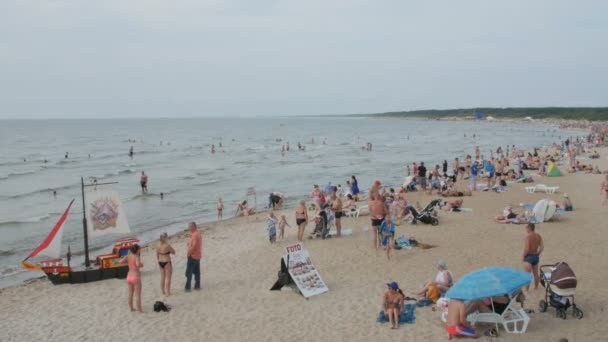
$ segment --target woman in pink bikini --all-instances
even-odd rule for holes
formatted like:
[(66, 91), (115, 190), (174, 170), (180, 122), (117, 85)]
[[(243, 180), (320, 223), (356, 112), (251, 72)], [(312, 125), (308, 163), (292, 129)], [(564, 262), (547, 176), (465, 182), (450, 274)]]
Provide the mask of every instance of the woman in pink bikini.
[(133, 297), (135, 293), (138, 305), (137, 307), (139, 312), (143, 313), (141, 301), (141, 279), (140, 268), (144, 266), (140, 258), (140, 246), (137, 244), (133, 244), (130, 248), (130, 250), (127, 256), (121, 260), (121, 264), (126, 262), (128, 264), (129, 270), (126, 278), (129, 290), (128, 302), (131, 309), (131, 311), (135, 311), (133, 303)]

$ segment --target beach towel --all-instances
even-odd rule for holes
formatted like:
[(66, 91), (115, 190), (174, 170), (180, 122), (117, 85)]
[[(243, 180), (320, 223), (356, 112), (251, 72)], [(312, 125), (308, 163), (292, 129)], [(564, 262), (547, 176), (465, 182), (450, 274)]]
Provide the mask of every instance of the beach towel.
[(460, 207), (462, 208), (458, 208), (458, 211), (454, 210), (452, 211), (455, 212), (473, 212), (473, 209), (471, 208), (464, 208)]
[[(412, 304), (405, 304), (403, 313), (400, 316), (399, 323), (402, 324), (414, 324), (415, 322), (415, 316), (414, 312), (415, 312), (416, 305)], [(388, 318), (384, 315), (384, 311), (382, 310), (381, 310), (377, 318), (377, 323), (387, 323), (389, 322)]]

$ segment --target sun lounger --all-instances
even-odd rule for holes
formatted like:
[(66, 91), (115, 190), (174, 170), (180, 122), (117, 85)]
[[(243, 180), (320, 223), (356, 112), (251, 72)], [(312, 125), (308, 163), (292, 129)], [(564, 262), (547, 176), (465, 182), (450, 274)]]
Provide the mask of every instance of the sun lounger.
[(543, 191), (548, 194), (553, 194), (559, 190), (559, 186), (555, 186), (549, 187), (543, 184), (536, 184), (538, 185), (525, 187), (525, 191), (529, 193), (534, 193), (537, 191)]
[(508, 333), (517, 333), (522, 334), (526, 332), (530, 318), (522, 308), (515, 308), (516, 300), (516, 295), (510, 296), (510, 297), (509, 304), (502, 314), (500, 314), (493, 312), (475, 312), (467, 316), (467, 320), (474, 326), (477, 322), (486, 323), (495, 323), (497, 331), (500, 323)]

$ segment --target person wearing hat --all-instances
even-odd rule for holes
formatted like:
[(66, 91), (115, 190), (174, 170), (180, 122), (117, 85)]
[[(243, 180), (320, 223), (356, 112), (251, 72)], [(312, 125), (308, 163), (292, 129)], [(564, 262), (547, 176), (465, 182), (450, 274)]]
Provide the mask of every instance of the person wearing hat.
[(398, 283), (394, 281), (387, 283), (387, 290), (384, 294), (383, 299), (383, 309), (385, 317), (388, 318), (391, 325), (391, 329), (397, 329), (399, 326), (399, 319), (402, 312), (403, 313), (405, 296), (399, 287)]

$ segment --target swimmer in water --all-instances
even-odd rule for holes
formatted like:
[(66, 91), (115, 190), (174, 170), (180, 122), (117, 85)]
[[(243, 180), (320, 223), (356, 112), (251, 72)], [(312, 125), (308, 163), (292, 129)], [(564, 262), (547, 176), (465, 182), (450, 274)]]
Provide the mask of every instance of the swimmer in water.
[(132, 159), (134, 152), (134, 148), (132, 145), (129, 150), (129, 155)]
[(163, 200), (164, 198), (164, 194), (162, 191), (160, 194), (160, 199)]
[(70, 153), (66, 152), (65, 155), (65, 159), (68, 159), (68, 154)]
[(214, 154), (215, 152), (215, 146), (216, 145), (212, 144), (211, 149), (211, 153)]

